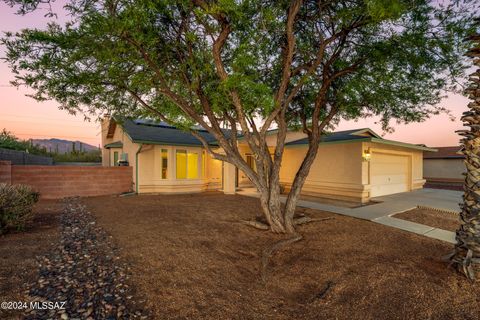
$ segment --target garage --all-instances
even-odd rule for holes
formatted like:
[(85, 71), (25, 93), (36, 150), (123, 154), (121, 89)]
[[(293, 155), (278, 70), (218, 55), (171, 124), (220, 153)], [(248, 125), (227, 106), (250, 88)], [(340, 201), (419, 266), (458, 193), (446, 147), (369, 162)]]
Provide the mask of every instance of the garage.
[(391, 194), (409, 191), (410, 189), (410, 160), (410, 156), (373, 152), (370, 164), (370, 176), (371, 186), (370, 197), (374, 197)]

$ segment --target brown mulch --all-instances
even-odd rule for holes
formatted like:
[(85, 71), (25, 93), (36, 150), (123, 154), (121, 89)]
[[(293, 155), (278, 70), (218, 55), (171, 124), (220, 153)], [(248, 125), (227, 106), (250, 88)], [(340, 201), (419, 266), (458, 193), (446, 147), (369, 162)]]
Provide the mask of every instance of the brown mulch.
[[(35, 205), (34, 209), (36, 213), (33, 220), (26, 227), (25, 231), (13, 231), (4, 235), (0, 236), (0, 302), (19, 301), (28, 301), (25, 296), (26, 285), (32, 281), (37, 275), (37, 257), (49, 253), (57, 243), (59, 236), (59, 217), (62, 207), (57, 201), (51, 200), (42, 200)], [(4, 310), (0, 310), (0, 319), (16, 318), (20, 316), (23, 311)]]
[(451, 231), (456, 231), (459, 227), (460, 223), (458, 214), (448, 212), (438, 211), (431, 209), (421, 208), (417, 208), (394, 215), (395, 218), (406, 220), (422, 224), (433, 227)]
[[(121, 250), (121, 254), (131, 265), (132, 281), (147, 298), (146, 304), (157, 319), (406, 319), (478, 319), (480, 312), (480, 286), (474, 286), (447, 266), (441, 257), (452, 251), (452, 245), (447, 243), (362, 220), (336, 215), (334, 219), (308, 224), (298, 228), (304, 239), (289, 246), (274, 254), (269, 265), (266, 285), (261, 279), (261, 252), (283, 237), (239, 224), (239, 220), (252, 218), (260, 208), (258, 199), (214, 193), (193, 195), (160, 195), (121, 197), (105, 197), (87, 198), (82, 200), (97, 218), (97, 222), (110, 233)], [(314, 218), (329, 217), (331, 213), (308, 210), (308, 214)]]

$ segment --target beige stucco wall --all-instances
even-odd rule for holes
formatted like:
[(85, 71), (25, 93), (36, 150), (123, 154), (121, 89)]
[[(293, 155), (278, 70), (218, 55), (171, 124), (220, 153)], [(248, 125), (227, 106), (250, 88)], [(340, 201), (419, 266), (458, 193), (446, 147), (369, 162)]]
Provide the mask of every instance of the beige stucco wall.
[[(133, 143), (118, 124), (116, 127), (116, 129), (112, 138), (106, 138), (108, 127), (108, 119), (105, 120), (101, 122), (102, 134), (102, 166), (114, 166), (113, 160), (114, 158), (114, 152), (117, 151), (120, 159), (123, 152), (127, 155), (129, 166), (133, 167), (133, 175), (132, 179), (134, 184), (133, 190), (136, 190), (136, 180), (135, 167), (136, 163), (135, 154), (140, 146)], [(115, 148), (107, 149), (103, 148), (103, 145), (119, 141), (123, 143), (123, 148)]]
[[(402, 156), (408, 159), (408, 190), (422, 188), (425, 181), (423, 177), (423, 151), (377, 143), (365, 142), (346, 142), (348, 143), (326, 144), (320, 144), (318, 154), (313, 164), (302, 191), (302, 194), (331, 198), (361, 201), (366, 201), (370, 198), (371, 182), (371, 162), (362, 160), (364, 151), (369, 150), (372, 154), (377, 153)], [(282, 183), (288, 190), (307, 150), (306, 146), (286, 147), (280, 175)]]
[(444, 181), (461, 182), (465, 179), (462, 173), (466, 171), (463, 159), (423, 159), (423, 165), (424, 175), (425, 179), (433, 181)]
[[(290, 131), (289, 133), (288, 131), (285, 139), (285, 143), (302, 139), (307, 137), (308, 136), (304, 133), (300, 131)], [(276, 146), (276, 136), (277, 132), (276, 131), (272, 131), (266, 138), (267, 146), (272, 147)]]
[[(139, 172), (139, 193), (191, 193), (204, 191), (207, 187), (203, 172), (202, 148), (198, 147), (182, 146), (154, 145), (144, 145), (138, 156), (139, 162), (138, 170)], [(198, 179), (176, 179), (176, 150), (185, 150), (188, 152), (193, 152), (198, 154), (197, 164), (198, 170)], [(167, 178), (163, 180), (161, 175), (162, 169), (162, 149), (167, 150)]]
[[(371, 163), (362, 159), (362, 154), (366, 150), (388, 154), (400, 155), (408, 158), (408, 169), (409, 183), (408, 190), (422, 188), (425, 181), (423, 177), (423, 154), (421, 150), (370, 142), (347, 142), (345, 143), (321, 144), (318, 152), (302, 191), (303, 194), (340, 199), (367, 201), (370, 197), (371, 183)], [(206, 190), (217, 190), (222, 188), (222, 180), (229, 174), (227, 181), (232, 181), (232, 170), (228, 170), (221, 161), (214, 159), (200, 147), (191, 147), (159, 145), (144, 145), (138, 155), (139, 164), (138, 169), (139, 184), (138, 189), (139, 193), (183, 193), (200, 192)], [(106, 139), (107, 126), (102, 122), (102, 145), (118, 141), (123, 142), (123, 148), (102, 149), (103, 161), (104, 166), (112, 166), (113, 152), (118, 151), (120, 159), (121, 153), (127, 153), (130, 166), (134, 168), (133, 172), (134, 190), (136, 189), (135, 156), (141, 145), (133, 143), (118, 124), (112, 138)], [(281, 183), (285, 186), (288, 191), (307, 150), (307, 146), (290, 146), (285, 148), (280, 174)], [(176, 179), (175, 156), (177, 148), (198, 153), (198, 162), (199, 174), (198, 179)], [(161, 149), (168, 149), (168, 170), (167, 179), (161, 179)], [(239, 187), (253, 186), (243, 172), (239, 171), (238, 176)], [(293, 141), (304, 137), (304, 133), (294, 132), (288, 134), (287, 141)], [(240, 153), (244, 156), (251, 152), (248, 146), (241, 142), (239, 146)], [(268, 138), (269, 144), (273, 146), (274, 136)], [(272, 153), (274, 147), (270, 147)]]
[[(358, 200), (363, 198), (364, 188), (362, 184), (362, 147), (361, 143), (344, 143), (340, 144), (326, 144), (320, 145), (317, 156), (313, 163), (302, 191), (303, 194), (310, 195), (341, 199), (354, 199)], [(302, 162), (307, 150), (307, 146), (293, 146), (285, 148), (280, 175), (281, 183), (289, 190), (296, 173)]]
[[(222, 162), (214, 159), (204, 153), (201, 147), (159, 145), (141, 145), (132, 142), (128, 136), (118, 124), (112, 138), (106, 138), (108, 123), (102, 122), (102, 146), (106, 144), (118, 141), (123, 143), (123, 148), (114, 148), (108, 149), (102, 148), (102, 166), (113, 166), (114, 152), (118, 151), (120, 160), (122, 153), (127, 153), (128, 157), (129, 165), (133, 167), (133, 172), (134, 190), (137, 190), (136, 171), (136, 153), (140, 150), (138, 154), (138, 177), (139, 181), (138, 190), (139, 193), (186, 193), (199, 192), (209, 189), (220, 189), (222, 186)], [(197, 179), (176, 179), (175, 155), (177, 149), (190, 151), (198, 153), (198, 168), (199, 170)], [(168, 166), (167, 179), (162, 179), (161, 174), (161, 150), (165, 148), (168, 152)], [(203, 159), (204, 155), (206, 158), (204, 163)]]

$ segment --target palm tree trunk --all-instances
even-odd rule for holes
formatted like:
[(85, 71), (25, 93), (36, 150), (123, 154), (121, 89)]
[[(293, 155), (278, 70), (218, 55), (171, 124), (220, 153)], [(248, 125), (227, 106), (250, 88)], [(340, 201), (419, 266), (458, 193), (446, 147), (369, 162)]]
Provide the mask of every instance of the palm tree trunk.
[[(456, 241), (455, 250), (451, 258), (451, 262), (459, 271), (464, 273), (469, 279), (474, 280), (476, 275), (480, 270), (480, 68), (469, 77), (470, 83), (466, 92), (472, 101), (468, 105), (469, 110), (464, 113), (461, 119), (466, 127), (470, 127), (470, 130), (462, 130), (458, 131), (462, 138), (462, 151), (465, 156), (465, 162), (467, 170), (464, 185), (463, 203), (461, 205), (461, 225), (456, 234)], [(475, 66), (480, 67), (480, 33), (469, 38), (474, 44), (473, 48), (468, 51), (467, 56), (471, 57)]]

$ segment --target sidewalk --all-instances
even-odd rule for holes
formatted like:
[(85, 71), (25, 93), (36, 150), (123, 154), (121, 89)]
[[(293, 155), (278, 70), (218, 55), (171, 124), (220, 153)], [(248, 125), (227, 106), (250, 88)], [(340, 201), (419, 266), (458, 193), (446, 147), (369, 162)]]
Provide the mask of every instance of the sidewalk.
[[(374, 222), (422, 235), (443, 241), (455, 243), (455, 233), (453, 232), (420, 224), (392, 217), (392, 215), (421, 206), (448, 211), (458, 212), (461, 199), (462, 192), (457, 191), (433, 189), (423, 189), (414, 191), (375, 198), (371, 199), (380, 203), (354, 208), (348, 208), (331, 205), (323, 204), (316, 202), (301, 200), (298, 201), (298, 206), (319, 210), (331, 212)], [(259, 196), (255, 189), (251, 188), (237, 191), (237, 194), (246, 196), (257, 197)], [(282, 201), (285, 201), (286, 197), (282, 195)]]

